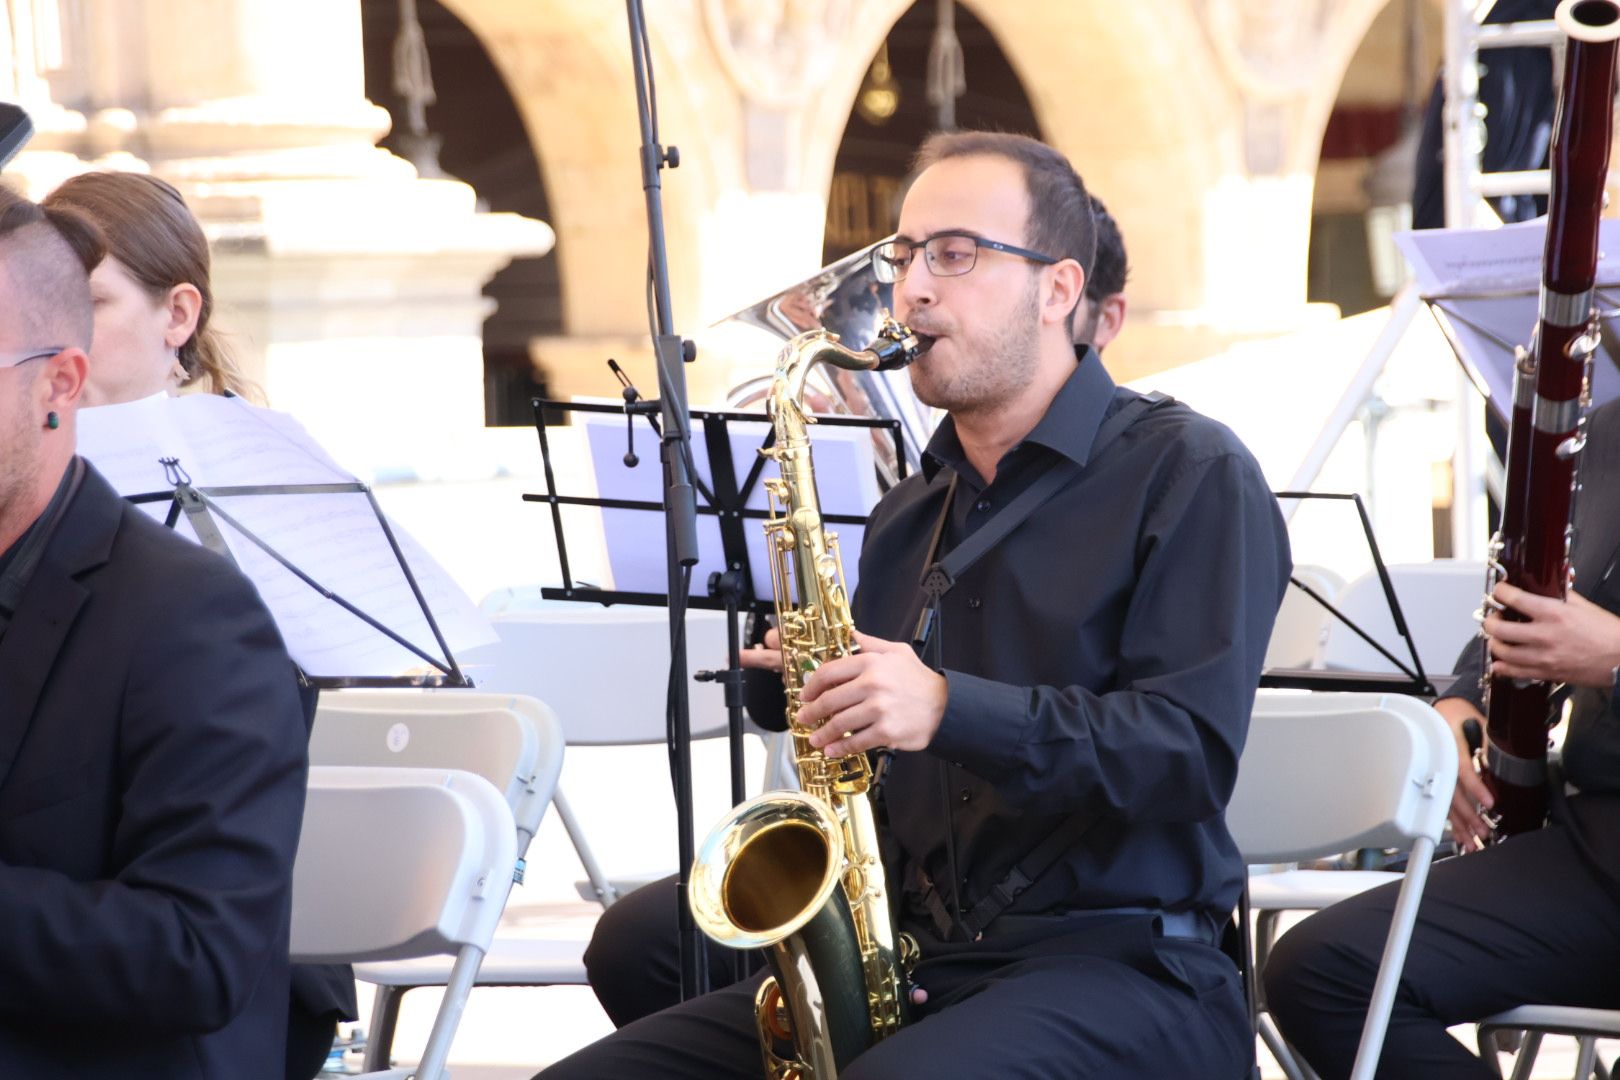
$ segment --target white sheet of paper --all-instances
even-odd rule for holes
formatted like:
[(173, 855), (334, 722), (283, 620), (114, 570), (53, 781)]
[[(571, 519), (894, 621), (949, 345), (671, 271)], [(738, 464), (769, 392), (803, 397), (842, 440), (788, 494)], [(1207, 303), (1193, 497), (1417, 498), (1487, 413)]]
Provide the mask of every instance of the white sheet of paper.
[[(159, 396), (123, 404), (81, 410), (78, 416), (78, 448), (123, 496), (173, 491), (160, 458), (175, 456), (196, 487), (355, 483), (291, 416), (250, 405), (241, 399), (199, 394), (172, 398)], [(316, 582), (435, 659), (445, 659), (364, 492), (220, 496), (215, 500), (223, 512)], [(312, 677), (395, 675), (429, 667), (426, 661), (309, 586), (226, 520), (218, 525), (241, 570), (256, 584), (295, 661)], [(451, 650), (457, 652), (496, 640), (487, 621), (441, 566), (413, 539), (389, 523), (402, 553)], [(142, 505), (161, 521), (172, 505), (166, 500)], [(196, 537), (182, 515), (175, 531), (192, 540)]]
[[(1511, 406), (1515, 346), (1528, 346), (1538, 318), (1538, 302), (1546, 234), (1545, 218), (1491, 229), (1443, 229), (1398, 233), (1395, 241), (1413, 269), (1422, 296), (1428, 300), (1473, 378), (1488, 392), (1494, 408), (1505, 417)], [(1617, 329), (1608, 314), (1620, 307), (1620, 219), (1603, 219), (1599, 229), (1598, 305), (1610, 330)], [(1605, 350), (1600, 349), (1593, 362), (1592, 395), (1596, 405), (1620, 396), (1620, 369)]]
[[(866, 516), (878, 498), (870, 428), (816, 425), (811, 430), (818, 491), (823, 514)], [(614, 590), (664, 593), (668, 589), (662, 512), (603, 508), (602, 517)], [(662, 469), (650, 453), (633, 469), (623, 465), (627, 437), (622, 417), (582, 413), (599, 497), (662, 503)], [(698, 514), (699, 561), (692, 575), (694, 592), (702, 596), (710, 573), (725, 569), (719, 519), (715, 514)], [(738, 484), (744, 481), (770, 428), (766, 422), (730, 422), (728, 432)], [(755, 596), (764, 600), (773, 596), (762, 518), (744, 520), (750, 572)], [(858, 562), (865, 526), (834, 523), (827, 528), (838, 538), (847, 591), (853, 595), (858, 579)], [(700, 423), (693, 422), (693, 469), (704, 484), (711, 487), (712, 470)], [(749, 509), (768, 510), (763, 479), (778, 476), (776, 463), (767, 461), (745, 504)], [(645, 445), (647, 432), (638, 432), (638, 445)]]

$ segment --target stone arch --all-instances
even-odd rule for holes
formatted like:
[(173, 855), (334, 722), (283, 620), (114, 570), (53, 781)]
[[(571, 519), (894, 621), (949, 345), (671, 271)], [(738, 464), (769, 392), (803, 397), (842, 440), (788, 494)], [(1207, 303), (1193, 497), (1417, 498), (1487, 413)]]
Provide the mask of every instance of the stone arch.
[[(1137, 270), (1132, 282), (1133, 301), (1143, 310), (1198, 308), (1204, 302), (1206, 193), (1225, 174), (1242, 168), (1236, 101), (1210, 59), (1190, 5), (1011, 4), (964, 0), (964, 5), (989, 28), (1023, 83), (1045, 137), (1068, 155), (1121, 222)], [(831, 74), (808, 129), (824, 136), (806, 152), (806, 180), (825, 192), (842, 132), (870, 59), (890, 28), (914, 0), (879, 0), (862, 7), (867, 19), (850, 34), (847, 63)]]
[[(640, 336), (646, 332), (644, 269), (646, 258), (645, 202), (636, 150), (640, 138), (626, 20), (622, 6), (549, 0), (515, 5), (501, 0), (442, 0), (480, 39), (508, 84), (538, 155), (552, 205), (561, 277), (565, 332), (586, 337)], [(698, 152), (703, 132), (737, 111), (736, 102), (717, 92), (716, 80), (681, 77), (684, 65), (701, 62), (682, 41), (669, 42), (656, 22), (649, 26), (662, 142), (684, 147), (680, 169), (663, 171), (662, 200), (676, 328), (687, 331), (698, 310), (704, 215), (719, 194), (731, 156)]]
[[(1357, 0), (1343, 4), (1333, 34), (1324, 42), (1322, 72), (1304, 103), (1295, 145), (1297, 168), (1313, 177), (1312, 227), (1309, 239), (1311, 299), (1336, 303), (1348, 315), (1384, 304), (1393, 283), (1375, 288), (1375, 272), (1369, 258), (1366, 180), (1383, 152), (1396, 146), (1402, 134), (1401, 115), (1405, 53), (1404, 22), (1405, 6), (1386, 0)], [(1425, 73), (1412, 88), (1420, 111), (1428, 97), (1434, 72), (1443, 51), (1443, 14), (1436, 0), (1421, 0), (1416, 11), (1426, 24), (1423, 39), (1425, 56), (1419, 58)]]

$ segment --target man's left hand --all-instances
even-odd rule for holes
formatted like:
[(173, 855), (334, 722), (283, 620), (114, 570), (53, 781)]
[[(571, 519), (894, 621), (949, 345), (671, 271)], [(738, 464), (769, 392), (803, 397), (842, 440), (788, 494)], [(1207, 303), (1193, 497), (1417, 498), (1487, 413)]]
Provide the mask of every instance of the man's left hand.
[(1492, 593), (1497, 601), (1529, 618), (1527, 622), (1512, 621), (1494, 613), (1485, 619), (1483, 628), (1489, 639), (1492, 675), (1563, 683), (1583, 687), (1606, 688), (1611, 685), (1615, 666), (1620, 663), (1620, 618), (1570, 589), (1565, 600), (1534, 594), (1503, 582)]
[(930, 744), (943, 718), (947, 695), (946, 679), (920, 661), (909, 645), (855, 633), (860, 652), (828, 662), (813, 672), (803, 686), (799, 721), (816, 729), (809, 742), (832, 757), (884, 747), (899, 750), (923, 750)]

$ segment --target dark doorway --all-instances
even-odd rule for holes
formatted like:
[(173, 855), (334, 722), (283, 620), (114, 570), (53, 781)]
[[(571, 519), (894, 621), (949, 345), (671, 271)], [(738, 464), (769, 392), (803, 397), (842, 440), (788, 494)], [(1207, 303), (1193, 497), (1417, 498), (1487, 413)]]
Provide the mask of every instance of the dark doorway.
[[(824, 263), (830, 263), (894, 231), (912, 156), (925, 137), (937, 129), (936, 108), (926, 100), (928, 60), (936, 23), (937, 5), (933, 0), (919, 0), (900, 17), (868, 70), (836, 155), (824, 241)], [(955, 6), (955, 30), (963, 49), (966, 91), (956, 102), (956, 121), (959, 128), (1000, 130), (1042, 137), (1033, 110), (1020, 81), (992, 34), (965, 6)]]

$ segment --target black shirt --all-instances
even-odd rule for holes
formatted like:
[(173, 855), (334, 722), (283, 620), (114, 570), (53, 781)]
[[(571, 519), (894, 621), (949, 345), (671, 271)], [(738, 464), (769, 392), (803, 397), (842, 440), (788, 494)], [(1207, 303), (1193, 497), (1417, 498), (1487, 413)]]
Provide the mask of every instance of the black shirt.
[(1126, 908), (1228, 912), (1235, 906), (1245, 868), (1221, 815), (1233, 788), (1264, 653), (1291, 566), (1284, 521), (1255, 461), (1230, 430), (1178, 403), (1153, 408), (1091, 459), (1097, 429), (1123, 397), (1089, 349), (1036, 428), (1004, 457), (988, 486), (967, 461), (948, 418), (930, 442), (923, 469), (888, 493), (872, 514), (862, 551), (854, 614), (858, 628), (889, 640), (909, 640), (923, 603), (918, 581), (952, 472), (959, 477), (941, 547), (948, 552), (1060, 457), (1084, 465), (1065, 487), (960, 577), (941, 605), (939, 654), (950, 692), (943, 720), (928, 752), (896, 753), (885, 785), (892, 863), (902, 862), (903, 926), (927, 929), (913, 874), (918, 864), (948, 897), (947, 822), (954, 830), (964, 912), (1073, 814), (1099, 819), (1007, 912), (1015, 915)]

